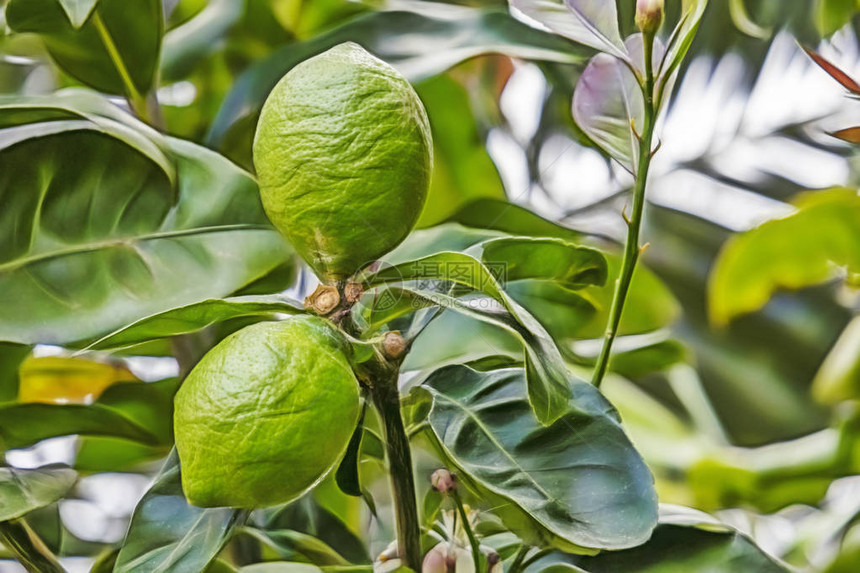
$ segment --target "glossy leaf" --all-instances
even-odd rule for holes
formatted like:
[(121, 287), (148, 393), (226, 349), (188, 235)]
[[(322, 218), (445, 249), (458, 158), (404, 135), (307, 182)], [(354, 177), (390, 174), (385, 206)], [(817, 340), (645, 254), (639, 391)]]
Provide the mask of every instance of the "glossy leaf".
[(483, 263), (493, 269), (496, 265), (503, 274), (502, 280), (510, 282), (529, 279), (554, 282), (568, 289), (576, 289), (591, 285), (605, 285), (607, 277), (607, 263), (603, 255), (595, 249), (574, 245), (557, 239), (524, 238), (513, 237), (493, 239), (483, 242), (475, 248), (480, 250), (480, 256)]
[(169, 456), (155, 482), (139, 503), (134, 513), (124, 542), (117, 559), (114, 573), (151, 573), (173, 571), (201, 571), (216, 557), (231, 535), (235, 527), (243, 522), (246, 516), (245, 512), (228, 508), (198, 508), (188, 504), (181, 489), (179, 462), (175, 450)]
[(464, 60), (483, 54), (497, 52), (522, 58), (569, 63), (580, 61), (576, 46), (563, 39), (529, 27), (498, 11), (485, 11), (459, 6), (443, 6), (428, 3), (428, 9), (422, 12), (422, 4), (411, 4), (410, 10), (380, 11), (354, 18), (345, 24), (310, 40), (285, 46), (252, 66), (239, 77), (215, 118), (207, 139), (208, 144), (215, 146), (223, 143), (232, 127), (254, 118), (277, 81), (295, 65), (344, 41), (353, 41), (393, 65), (411, 81), (419, 81), (436, 75)]
[[(614, 57), (604, 54), (598, 54), (588, 64), (577, 83), (572, 104), (573, 117), (578, 126), (607, 153), (629, 171), (634, 172), (638, 161), (639, 141), (634, 128), (641, 131), (644, 127), (645, 112), (642, 88), (628, 65)], [(631, 55), (631, 60), (638, 70), (644, 70), (643, 42), (641, 33), (629, 37), (625, 44)], [(663, 54), (663, 46), (655, 39), (653, 66), (658, 66)]]
[(642, 546), (618, 552), (607, 552), (596, 556), (574, 558), (575, 564), (587, 573), (614, 573), (621, 570), (627, 573), (673, 573), (681, 571), (719, 573), (734, 573), (745, 571), (760, 573), (787, 573), (790, 569), (769, 556), (748, 537), (723, 525), (706, 515), (690, 510), (683, 511), (673, 510), (668, 515), (661, 506), (661, 520), (651, 539)]
[(795, 201), (799, 211), (785, 218), (767, 222), (748, 232), (733, 237), (723, 248), (711, 274), (709, 289), (709, 309), (712, 320), (721, 326), (727, 323), (735, 316), (761, 309), (778, 289), (797, 289), (817, 284), (836, 276), (834, 265), (847, 267), (849, 273), (860, 273), (860, 197), (852, 188), (805, 193)]
[(573, 394), (566, 413), (549, 426), (542, 426), (534, 417), (527, 402), (524, 373), (520, 368), (481, 373), (462, 366), (451, 366), (435, 371), (422, 385), (433, 394), (433, 405), (428, 420), (443, 455), (469, 487), (473, 488), (519, 537), (538, 546), (546, 544), (576, 552), (633, 547), (646, 541), (656, 523), (657, 508), (652, 476), (622, 430), (616, 412), (591, 385), (571, 379)]
[(659, 75), (661, 84), (668, 85), (690, 48), (694, 40), (709, 0), (681, 0), (681, 17), (666, 46), (665, 54), (662, 58)]
[(327, 544), (314, 536), (291, 530), (276, 530), (264, 531), (246, 527), (243, 531), (253, 536), (274, 549), (283, 557), (290, 558), (298, 557), (306, 559), (311, 563), (320, 566), (345, 566), (349, 564), (346, 560)]
[(80, 28), (88, 18), (100, 0), (58, 0), (60, 4), (65, 11), (68, 18), (75, 29)]
[(539, 420), (547, 425), (564, 413), (570, 392), (567, 381), (569, 374), (559, 352), (551, 338), (538, 321), (503, 291), (490, 271), (476, 259), (463, 253), (444, 252), (383, 269), (366, 278), (366, 285), (372, 286), (393, 282), (416, 280), (434, 280), (449, 281), (483, 293), (495, 300), (509, 313), (514, 322), (508, 327), (524, 341), (526, 357), (529, 399)]
[[(94, 15), (76, 29), (66, 12), (65, 5), (86, 3), (73, 0), (64, 0), (64, 7), (56, 0), (11, 0), (6, 6), (6, 21), (14, 31), (38, 33), (44, 41), (52, 57), (63, 70), (82, 82), (101, 91), (118, 94), (126, 94), (126, 85), (96, 25), (97, 18), (102, 22), (135, 89), (144, 95), (154, 83), (163, 32), (163, 25), (161, 0), (140, 0), (130, 3), (125, 0), (99, 0)], [(75, 21), (81, 13), (76, 9)]]
[(263, 212), (254, 179), (215, 153), (186, 142), (168, 140), (177, 166), (177, 189), (158, 165), (119, 139), (94, 130), (87, 121), (55, 121), (34, 126), (51, 128), (53, 135), (40, 137), (40, 133), (0, 152), (0, 196), (7, 207), (0, 215), (6, 233), (0, 232), (0, 339), (20, 342), (65, 343), (98, 337), (141, 318), (210, 298), (224, 296), (270, 271), (286, 259), (286, 245), (269, 224)]
[(616, 5), (614, 1), (593, 0), (509, 0), (511, 6), (561, 35), (616, 57), (626, 59), (627, 53), (620, 32)]
[(16, 519), (24, 516), (32, 511), (51, 504), (65, 496), (74, 485), (78, 475), (72, 469), (61, 467), (45, 467), (37, 469), (17, 469), (9, 467), (0, 467), (0, 522)]
[(0, 449), (15, 449), (29, 447), (44, 439), (74, 434), (117, 437), (148, 444), (156, 444), (158, 439), (148, 431), (119, 412), (101, 404), (85, 405), (20, 404), (12, 403), (0, 407)]
[(242, 16), (244, 4), (231, 0), (210, 0), (201, 11), (188, 21), (167, 32), (164, 37), (160, 69), (163, 79), (167, 81), (178, 81), (187, 77), (197, 64), (219, 46), (223, 38)]
[(304, 312), (303, 306), (297, 301), (291, 300), (279, 295), (251, 296), (222, 299), (211, 299), (176, 308), (141, 319), (102, 338), (91, 344), (87, 349), (114, 349), (127, 347), (162, 338), (195, 332), (214, 324), (228, 320), (239, 318), (250, 318), (271, 319), (283, 314), (295, 314)]
[(514, 235), (538, 237), (550, 237), (562, 239), (572, 242), (582, 239), (582, 234), (576, 231), (544, 218), (523, 207), (507, 201), (486, 198), (473, 200), (447, 219), (444, 223), (457, 223), (466, 227), (502, 232)]

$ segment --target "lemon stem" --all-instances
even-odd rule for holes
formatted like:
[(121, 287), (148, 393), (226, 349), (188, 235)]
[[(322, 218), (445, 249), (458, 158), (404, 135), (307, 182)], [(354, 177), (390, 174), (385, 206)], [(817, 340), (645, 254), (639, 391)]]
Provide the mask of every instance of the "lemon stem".
[(0, 523), (0, 541), (7, 550), (12, 553), (29, 573), (61, 573), (65, 571), (51, 552), (23, 520), (14, 520)]
[(633, 209), (631, 217), (627, 220), (628, 230), (621, 270), (616, 283), (608, 321), (602, 347), (592, 379), (594, 385), (600, 387), (609, 365), (612, 346), (617, 335), (626, 299), (637, 263), (643, 249), (639, 244), (640, 229), (644, 210), (647, 179), (653, 154), (652, 149), (653, 136), (656, 122), (656, 107), (654, 99), (654, 91), (655, 81), (653, 67), (653, 56), (654, 34), (643, 33), (645, 77), (641, 85), (644, 101), (644, 124), (641, 134), (637, 136), (639, 141), (639, 154), (633, 196)]
[(372, 383), (371, 396), (382, 423), (395, 511), (399, 555), (405, 565), (415, 571), (421, 571), (422, 558), (420, 539), (420, 526), (417, 506), (410, 444), (404, 426), (400, 410), (400, 398), (397, 383), (399, 370), (383, 367), (375, 369)]
[(472, 528), (465, 508), (457, 491), (453, 490), (451, 494), (461, 518), (464, 530), (468, 538), (470, 546), (476, 573), (483, 573), (483, 569), (481, 557), (480, 545)]

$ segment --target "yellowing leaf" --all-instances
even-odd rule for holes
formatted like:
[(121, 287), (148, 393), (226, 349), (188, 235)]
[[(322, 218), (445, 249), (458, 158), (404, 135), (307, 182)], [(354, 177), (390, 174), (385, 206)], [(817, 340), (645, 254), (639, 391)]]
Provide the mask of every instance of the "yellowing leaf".
[(64, 357), (31, 357), (22, 362), (20, 373), (19, 402), (59, 403), (73, 403), (86, 404), (91, 403), (109, 386), (120, 381), (139, 381), (124, 365), (111, 364), (78, 358)]

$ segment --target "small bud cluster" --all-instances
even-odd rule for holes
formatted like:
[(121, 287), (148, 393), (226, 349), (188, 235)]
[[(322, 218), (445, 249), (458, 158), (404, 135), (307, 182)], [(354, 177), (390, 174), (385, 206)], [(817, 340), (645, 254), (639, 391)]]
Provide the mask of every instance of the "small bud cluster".
[(431, 476), (431, 486), (437, 491), (441, 493), (448, 493), (455, 490), (457, 483), (456, 476), (446, 469), (442, 468), (442, 469), (435, 470)]

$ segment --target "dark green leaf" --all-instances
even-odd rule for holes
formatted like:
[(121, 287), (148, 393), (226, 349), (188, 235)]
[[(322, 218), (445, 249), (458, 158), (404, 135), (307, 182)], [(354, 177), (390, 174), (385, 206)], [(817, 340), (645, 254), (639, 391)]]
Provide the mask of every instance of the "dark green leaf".
[[(112, 58), (96, 22), (102, 22), (118, 54), (124, 69), (139, 94), (145, 94), (153, 84), (163, 35), (162, 0), (140, 0), (130, 3), (126, 0), (100, 0), (91, 17), (78, 28), (74, 26), (67, 13), (57, 0), (10, 0), (6, 8), (7, 23), (15, 32), (32, 32), (40, 35), (57, 64), (76, 79), (101, 91), (118, 94), (126, 94), (126, 85)], [(73, 0), (65, 0), (65, 4), (84, 4)], [(75, 20), (81, 12), (76, 11)]]
[(232, 534), (234, 528), (245, 520), (245, 512), (228, 508), (199, 508), (189, 505), (181, 489), (179, 461), (174, 449), (168, 458), (156, 481), (137, 506), (115, 567), (115, 573), (151, 573), (171, 571), (202, 571), (217, 555)]
[(0, 151), (0, 196), (5, 206), (0, 218), (0, 270), (0, 338), (17, 342), (67, 343), (97, 337), (142, 318), (213, 297), (225, 296), (270, 271), (286, 259), (286, 244), (267, 222), (253, 178), (216, 154), (184, 141), (168, 140), (177, 165), (177, 190), (161, 167), (129, 145), (84, 121), (54, 121), (12, 129), (61, 128), (55, 135), (30, 138)]
[(74, 434), (117, 437), (152, 445), (159, 441), (153, 434), (118, 411), (100, 404), (86, 405), (61, 405), (32, 403), (20, 404), (13, 403), (0, 407), (0, 449), (13, 449), (29, 447), (44, 439)]
[(769, 556), (749, 538), (702, 514), (701, 520), (695, 519), (692, 511), (671, 515), (661, 515), (661, 522), (648, 542), (639, 547), (617, 552), (608, 552), (592, 557), (579, 557), (573, 561), (586, 573), (673, 573), (682, 571), (690, 572), (729, 573), (749, 572), (764, 573), (787, 573), (790, 569)]
[(366, 413), (367, 403), (364, 404), (360, 418), (351, 438), (344, 456), (335, 474), (336, 483), (342, 492), (348, 495), (359, 497), (363, 494), (359, 478), (359, 468), (362, 440), (364, 433), (364, 420)]
[(543, 426), (534, 418), (526, 398), (525, 375), (520, 368), (481, 373), (462, 366), (449, 366), (434, 372), (422, 385), (433, 393), (434, 403), (428, 419), (439, 448), (450, 465), (458, 470), (460, 477), (482, 497), (517, 535), (539, 547), (547, 544), (577, 552), (633, 547), (647, 540), (656, 522), (657, 508), (652, 476), (622, 430), (616, 412), (590, 384), (570, 380), (574, 393), (567, 412), (550, 426)]
[(224, 142), (231, 128), (256, 115), (265, 99), (278, 80), (296, 64), (345, 41), (354, 41), (396, 67), (412, 82), (429, 78), (466, 59), (490, 52), (501, 52), (515, 57), (571, 63), (580, 61), (576, 46), (551, 34), (528, 27), (505, 13), (497, 11), (483, 11), (471, 8), (429, 3), (423, 14), (421, 4), (410, 5), (411, 11), (381, 11), (358, 17), (341, 26), (308, 41), (285, 46), (255, 64), (240, 77), (220, 109), (207, 139), (208, 144), (217, 146)]
[(144, 318), (102, 338), (90, 345), (87, 349), (112, 349), (123, 348), (149, 341), (198, 331), (208, 326), (231, 319), (253, 317), (263, 319), (271, 319), (280, 314), (294, 314), (304, 312), (303, 306), (299, 302), (291, 300), (279, 295), (251, 296), (222, 299), (211, 299), (176, 308)]
[(725, 325), (735, 316), (762, 308), (777, 289), (800, 289), (835, 277), (834, 265), (847, 267), (849, 273), (860, 273), (860, 197), (855, 189), (835, 189), (804, 194), (795, 203), (799, 211), (782, 219), (767, 222), (749, 232), (734, 237), (725, 245), (712, 271), (709, 288), (709, 308), (712, 319), (718, 324)]
[(478, 199), (465, 206), (445, 221), (447, 223), (458, 223), (464, 226), (473, 228), (498, 231), (513, 235), (540, 237), (550, 237), (562, 239), (572, 242), (577, 242), (582, 239), (582, 234), (546, 219), (521, 206), (505, 201), (493, 199)]
[(73, 486), (77, 478), (76, 472), (68, 468), (58, 467), (45, 467), (38, 469), (17, 469), (3, 466), (0, 470), (0, 522), (20, 518), (32, 511), (53, 503), (62, 498)]
[(555, 282), (568, 289), (582, 288), (589, 285), (604, 286), (607, 278), (607, 262), (603, 255), (595, 249), (577, 246), (558, 239), (508, 237), (487, 240), (472, 250), (480, 249), (482, 262), (492, 270), (499, 269), (503, 283), (529, 279)]
[[(512, 320), (506, 322), (504, 316), (499, 316), (506, 326), (524, 342), (528, 383), (529, 399), (539, 420), (548, 425), (565, 412), (570, 392), (567, 379), (569, 374), (559, 352), (550, 336), (537, 320), (504, 292), (491, 272), (475, 258), (462, 253), (444, 252), (383, 269), (366, 278), (366, 283), (371, 286), (392, 282), (419, 280), (449, 281), (486, 294), (501, 305)], [(452, 299), (443, 302), (463, 312), (471, 312), (468, 308)], [(482, 316), (487, 314), (478, 312), (475, 316)]]
[(265, 531), (249, 528), (243, 530), (257, 538), (277, 551), (281, 556), (289, 559), (298, 557), (303, 558), (318, 566), (345, 566), (350, 564), (342, 556), (323, 541), (311, 535), (291, 530), (271, 530)]
[(188, 21), (166, 33), (164, 37), (160, 71), (164, 80), (173, 81), (184, 79), (199, 62), (213, 51), (218, 48), (223, 38), (242, 16), (244, 4), (231, 0), (210, 0), (201, 11)]
[(19, 367), (30, 352), (30, 346), (0, 342), (0, 403), (17, 400), (19, 388)]

